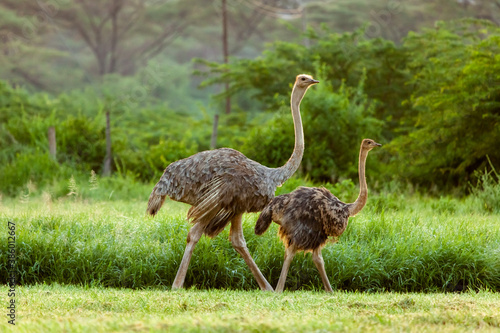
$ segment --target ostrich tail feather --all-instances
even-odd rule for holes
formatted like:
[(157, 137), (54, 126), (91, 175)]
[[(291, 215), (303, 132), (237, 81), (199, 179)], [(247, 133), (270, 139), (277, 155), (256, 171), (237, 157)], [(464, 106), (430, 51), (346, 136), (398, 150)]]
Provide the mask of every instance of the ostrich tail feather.
[(165, 200), (166, 196), (167, 195), (161, 195), (157, 194), (154, 188), (149, 198), (147, 209), (147, 213), (152, 216), (156, 215), (162, 206)]
[(267, 231), (272, 222), (272, 210), (271, 205), (268, 205), (262, 212), (259, 217), (256, 223), (255, 228), (255, 234), (257, 235), (261, 235)]

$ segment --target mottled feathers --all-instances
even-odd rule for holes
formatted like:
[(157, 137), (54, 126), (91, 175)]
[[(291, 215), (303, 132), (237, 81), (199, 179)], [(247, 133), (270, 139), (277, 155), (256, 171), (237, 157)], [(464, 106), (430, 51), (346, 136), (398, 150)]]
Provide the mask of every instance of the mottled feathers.
[(294, 244), (298, 250), (311, 251), (324, 245), (329, 237), (336, 237), (341, 235), (347, 227), (349, 215), (348, 209), (348, 205), (342, 202), (325, 188), (318, 188), (300, 187), (293, 192), (275, 197), (263, 210), (257, 221), (255, 228), (255, 233), (259, 235), (265, 232), (273, 221), (280, 225), (279, 230), (279, 234), (286, 247)]
[(156, 214), (167, 196), (174, 200), (192, 205), (188, 213), (188, 218), (194, 223), (202, 222), (205, 226), (205, 234), (211, 237), (216, 236), (227, 224), (233, 217), (245, 212), (259, 212), (274, 196), (274, 191), (279, 184), (274, 184), (273, 177), (273, 170), (245, 157), (241, 152), (227, 148), (219, 149), (201, 152), (187, 158), (172, 163), (165, 169), (164, 173), (150, 195), (147, 212), (152, 215)]

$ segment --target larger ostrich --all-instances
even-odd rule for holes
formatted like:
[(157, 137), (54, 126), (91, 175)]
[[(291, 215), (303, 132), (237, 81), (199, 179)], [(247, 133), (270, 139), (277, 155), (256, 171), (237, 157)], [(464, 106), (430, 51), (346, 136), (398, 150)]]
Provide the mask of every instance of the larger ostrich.
[(280, 225), (279, 234), (285, 246), (285, 259), (275, 292), (282, 292), (284, 287), (289, 267), (292, 260), (297, 251), (312, 251), (312, 259), (319, 272), (326, 291), (331, 293), (332, 289), (325, 271), (321, 250), (325, 245), (329, 236), (338, 237), (343, 233), (347, 226), (349, 217), (357, 214), (365, 206), (367, 199), (367, 187), (365, 175), (365, 165), (368, 152), (372, 149), (381, 145), (369, 139), (364, 139), (361, 144), (359, 158), (359, 170), (360, 192), (357, 200), (353, 203), (344, 203), (324, 188), (314, 188), (300, 187), (293, 192), (275, 197), (263, 210), (256, 223), (255, 232), (259, 236), (268, 229), (272, 221)]
[(247, 248), (242, 229), (242, 214), (246, 212), (259, 212), (272, 200), (276, 189), (294, 174), (300, 164), (304, 149), (303, 129), (299, 107), (302, 99), (309, 87), (319, 82), (308, 75), (302, 74), (297, 76), (291, 96), (291, 110), (294, 122), (295, 146), (292, 155), (285, 165), (279, 168), (269, 168), (249, 159), (236, 150), (225, 148), (201, 152), (170, 164), (165, 170), (159, 181), (153, 189), (149, 199), (147, 212), (154, 216), (161, 207), (166, 197), (192, 205), (188, 212), (187, 217), (194, 225), (190, 230), (187, 237), (187, 245), (178, 271), (171, 289), (182, 288), (193, 251), (202, 234), (212, 237), (218, 235), (231, 221), (230, 240), (234, 248), (244, 259), (262, 290), (273, 290), (253, 260)]

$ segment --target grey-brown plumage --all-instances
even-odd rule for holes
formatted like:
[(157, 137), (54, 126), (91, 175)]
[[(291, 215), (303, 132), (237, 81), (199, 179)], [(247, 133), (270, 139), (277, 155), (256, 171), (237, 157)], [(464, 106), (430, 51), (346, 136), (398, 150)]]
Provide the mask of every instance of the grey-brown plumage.
[(277, 186), (281, 185), (284, 180), (282, 168), (274, 169), (266, 167), (248, 158), (238, 151), (228, 148), (222, 148), (214, 150), (201, 152), (188, 158), (177, 161), (169, 165), (152, 192), (148, 205), (148, 211), (152, 216), (159, 210), (166, 196), (174, 200), (192, 205), (188, 213), (188, 217), (193, 224), (201, 223), (205, 226), (204, 233), (211, 238), (220, 233), (234, 216), (246, 212), (260, 212), (273, 197)]
[(273, 220), (280, 225), (279, 234), (286, 247), (294, 245), (298, 251), (312, 251), (317, 248), (324, 246), (327, 241), (328, 237), (338, 237), (343, 233), (347, 226), (349, 216), (348, 205), (342, 202), (325, 188), (319, 188), (299, 187), (294, 192), (275, 197), (269, 205), (264, 209), (259, 217), (255, 227), (255, 233), (259, 235), (263, 234), (268, 228)]
[(297, 169), (301, 161), (304, 149), (304, 143), (302, 125), (299, 108), (300, 102), (308, 88), (318, 82), (308, 75), (301, 74), (297, 76), (291, 96), (291, 106), (295, 132), (295, 146), (292, 156), (286, 164), (279, 168), (268, 168), (246, 157), (241, 153), (231, 148), (224, 148), (201, 152), (189, 157), (170, 164), (166, 169), (150, 195), (147, 211), (150, 215), (155, 215), (161, 207), (167, 196), (174, 200), (192, 205), (187, 216), (194, 225), (188, 235), (188, 244), (180, 267), (172, 288), (178, 288), (182, 287), (192, 251), (202, 234), (213, 237), (218, 234), (231, 222), (230, 237), (234, 247), (243, 257), (249, 266), (257, 280), (261, 289), (272, 290), (272, 288), (262, 275), (248, 252), (241, 228), (241, 217), (244, 212), (260, 212), (272, 198), (277, 187), (284, 183)]
[(332, 290), (325, 271), (321, 251), (330, 237), (336, 238), (344, 232), (348, 224), (349, 217), (357, 214), (366, 204), (367, 196), (367, 190), (365, 174), (365, 164), (367, 155), (370, 150), (380, 145), (372, 140), (364, 139), (361, 144), (359, 160), (360, 193), (357, 200), (353, 203), (344, 203), (324, 188), (316, 188), (300, 187), (293, 192), (275, 197), (264, 209), (256, 222), (255, 233), (260, 236), (268, 229), (272, 221), (280, 225), (278, 232), (286, 248), (284, 263), (276, 291), (283, 291), (285, 281), (289, 266), (293, 257), (297, 251), (313, 251), (313, 260), (319, 271), (327, 292)]

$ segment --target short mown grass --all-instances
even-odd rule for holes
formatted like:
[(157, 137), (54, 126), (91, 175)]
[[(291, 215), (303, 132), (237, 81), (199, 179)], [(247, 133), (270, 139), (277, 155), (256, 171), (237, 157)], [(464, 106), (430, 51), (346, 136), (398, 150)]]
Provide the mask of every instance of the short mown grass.
[[(17, 287), (17, 315), (15, 332), (182, 332), (354, 332), (470, 332), (480, 330), (484, 332), (497, 332), (500, 328), (500, 294), (483, 291), (477, 293), (470, 291), (458, 294), (448, 293), (364, 293), (336, 291), (330, 294), (322, 292), (300, 291), (277, 294), (271, 292), (214, 289), (208, 290), (186, 290), (174, 291), (154, 289), (139, 290), (92, 287), (64, 286), (54, 284)], [(0, 322), (0, 331), (14, 330), (4, 317)], [(7, 289), (2, 287), (0, 291), (4, 295)]]
[[(351, 220), (346, 231), (335, 244), (327, 245), (323, 251), (327, 272), (334, 290), (359, 291), (426, 292), (446, 292), (488, 289), (495, 292), (500, 291), (500, 215), (464, 209), (462, 201), (448, 199), (402, 200), (371, 197), (365, 210)], [(7, 227), (7, 221), (16, 222), (17, 270), (18, 282), (22, 285), (32, 285), (40, 283), (54, 283), (139, 289), (149, 287), (170, 288), (182, 257), (190, 224), (184, 219), (188, 206), (168, 200), (157, 217), (151, 218), (145, 216), (146, 201), (85, 201), (69, 199), (62, 201), (40, 200), (22, 201), (7, 198), (0, 202), (0, 222)], [(242, 258), (231, 248), (226, 230), (213, 240), (202, 237), (196, 248), (187, 274), (185, 286), (200, 289), (219, 288), (237, 290), (251, 290), (259, 288)], [(244, 232), (250, 252), (265, 276), (274, 287), (277, 282), (283, 261), (284, 248), (276, 236), (276, 224), (262, 237), (254, 236), (253, 229), (258, 214), (247, 214), (244, 218)], [(309, 255), (298, 254), (292, 263), (285, 288), (289, 290), (322, 290), (322, 283)], [(0, 283), (6, 284), (7, 255), (0, 258)], [(7, 251), (7, 228), (0, 235), (0, 254)]]

